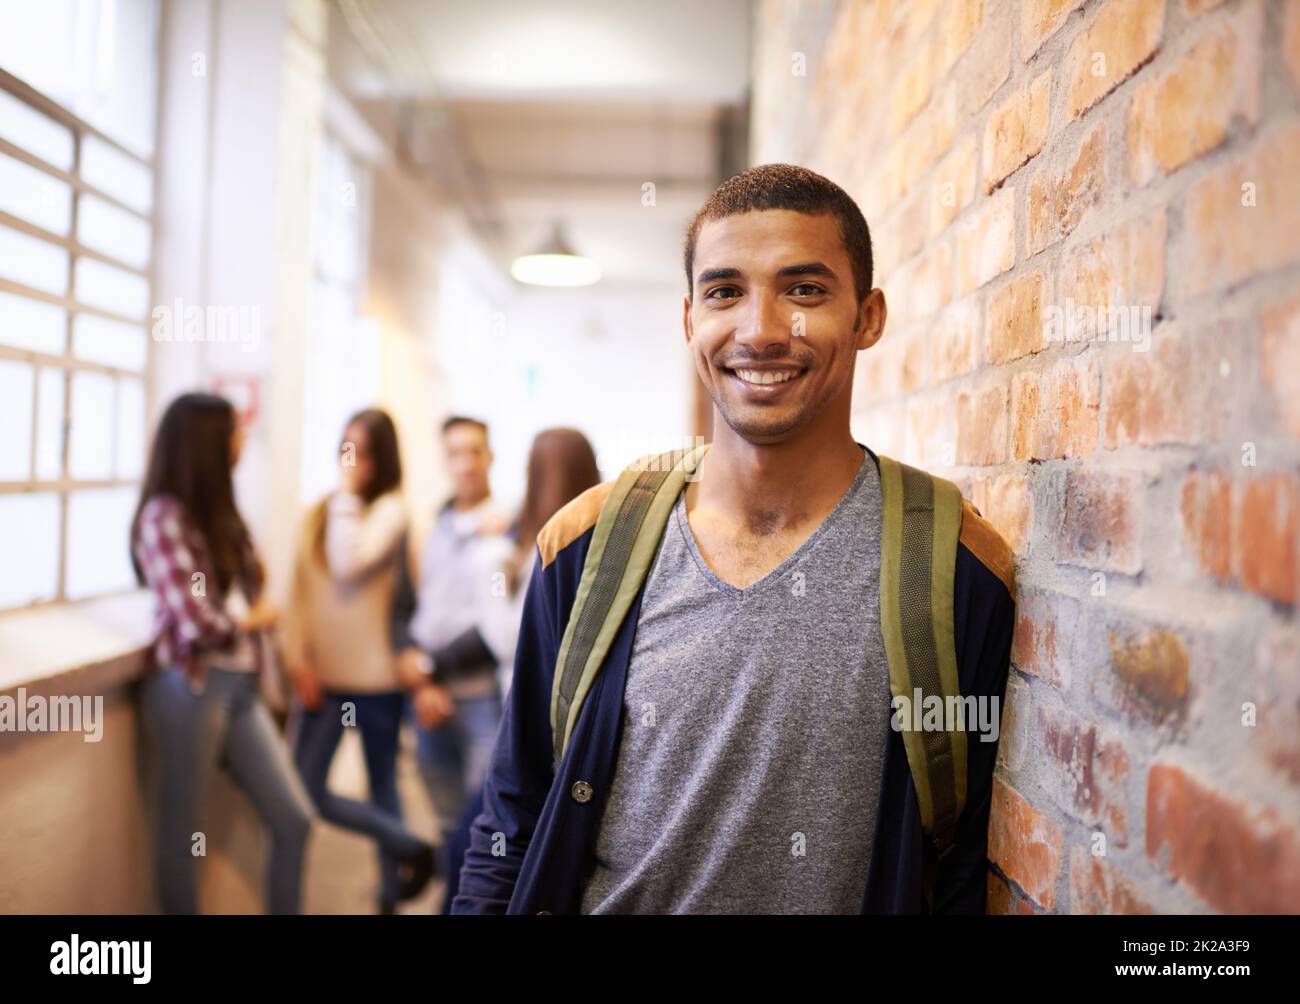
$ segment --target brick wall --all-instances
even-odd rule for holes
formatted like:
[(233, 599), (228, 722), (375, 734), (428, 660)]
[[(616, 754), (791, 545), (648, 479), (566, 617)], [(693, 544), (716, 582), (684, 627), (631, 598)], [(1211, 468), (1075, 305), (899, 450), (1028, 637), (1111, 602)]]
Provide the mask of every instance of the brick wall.
[(861, 205), (874, 232), (876, 279), (890, 306), (885, 338), (859, 359), (853, 431), (874, 448), (954, 478), (1015, 548), (1020, 602), (990, 830), (991, 912), (1300, 912), (1300, 396), (1300, 0), (844, 0), (840, 3), (768, 0), (757, 8), (752, 161), (801, 163), (839, 182)]

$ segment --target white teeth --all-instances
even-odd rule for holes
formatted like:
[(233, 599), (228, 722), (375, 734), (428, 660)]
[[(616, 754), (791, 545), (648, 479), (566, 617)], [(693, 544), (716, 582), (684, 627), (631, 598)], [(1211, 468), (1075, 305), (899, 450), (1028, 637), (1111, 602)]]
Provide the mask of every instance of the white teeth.
[(785, 382), (797, 375), (794, 371), (767, 371), (738, 369), (734, 371), (744, 382), (755, 384), (771, 384)]

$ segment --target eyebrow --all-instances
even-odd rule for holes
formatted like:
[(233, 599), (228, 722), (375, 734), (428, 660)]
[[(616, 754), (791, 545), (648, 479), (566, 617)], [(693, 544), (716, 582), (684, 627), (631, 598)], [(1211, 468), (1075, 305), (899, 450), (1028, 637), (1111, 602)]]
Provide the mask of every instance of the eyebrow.
[[(817, 275), (838, 280), (836, 273), (821, 261), (812, 261), (783, 267), (777, 271), (776, 276), (780, 278), (798, 276)], [(735, 279), (743, 277), (743, 271), (734, 267), (722, 267), (703, 270), (697, 279), (697, 284), (702, 285), (712, 281), (723, 279)]]

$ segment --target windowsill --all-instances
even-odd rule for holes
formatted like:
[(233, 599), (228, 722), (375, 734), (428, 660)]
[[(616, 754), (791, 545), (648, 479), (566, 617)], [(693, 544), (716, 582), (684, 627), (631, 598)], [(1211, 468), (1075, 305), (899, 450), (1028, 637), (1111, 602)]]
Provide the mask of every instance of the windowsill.
[(147, 589), (126, 594), (5, 614), (0, 620), (0, 692), (96, 667), (117, 666), (129, 677), (139, 672), (140, 656), (149, 643), (152, 631), (153, 597)]

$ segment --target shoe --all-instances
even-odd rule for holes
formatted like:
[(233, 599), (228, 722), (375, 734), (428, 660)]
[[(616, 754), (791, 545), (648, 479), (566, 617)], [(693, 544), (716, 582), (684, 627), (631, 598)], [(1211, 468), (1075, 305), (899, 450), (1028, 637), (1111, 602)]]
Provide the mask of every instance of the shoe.
[(438, 855), (436, 850), (431, 844), (424, 844), (419, 851), (400, 860), (398, 866), (398, 876), (399, 882), (398, 901), (402, 902), (419, 896), (437, 873), (437, 863)]

